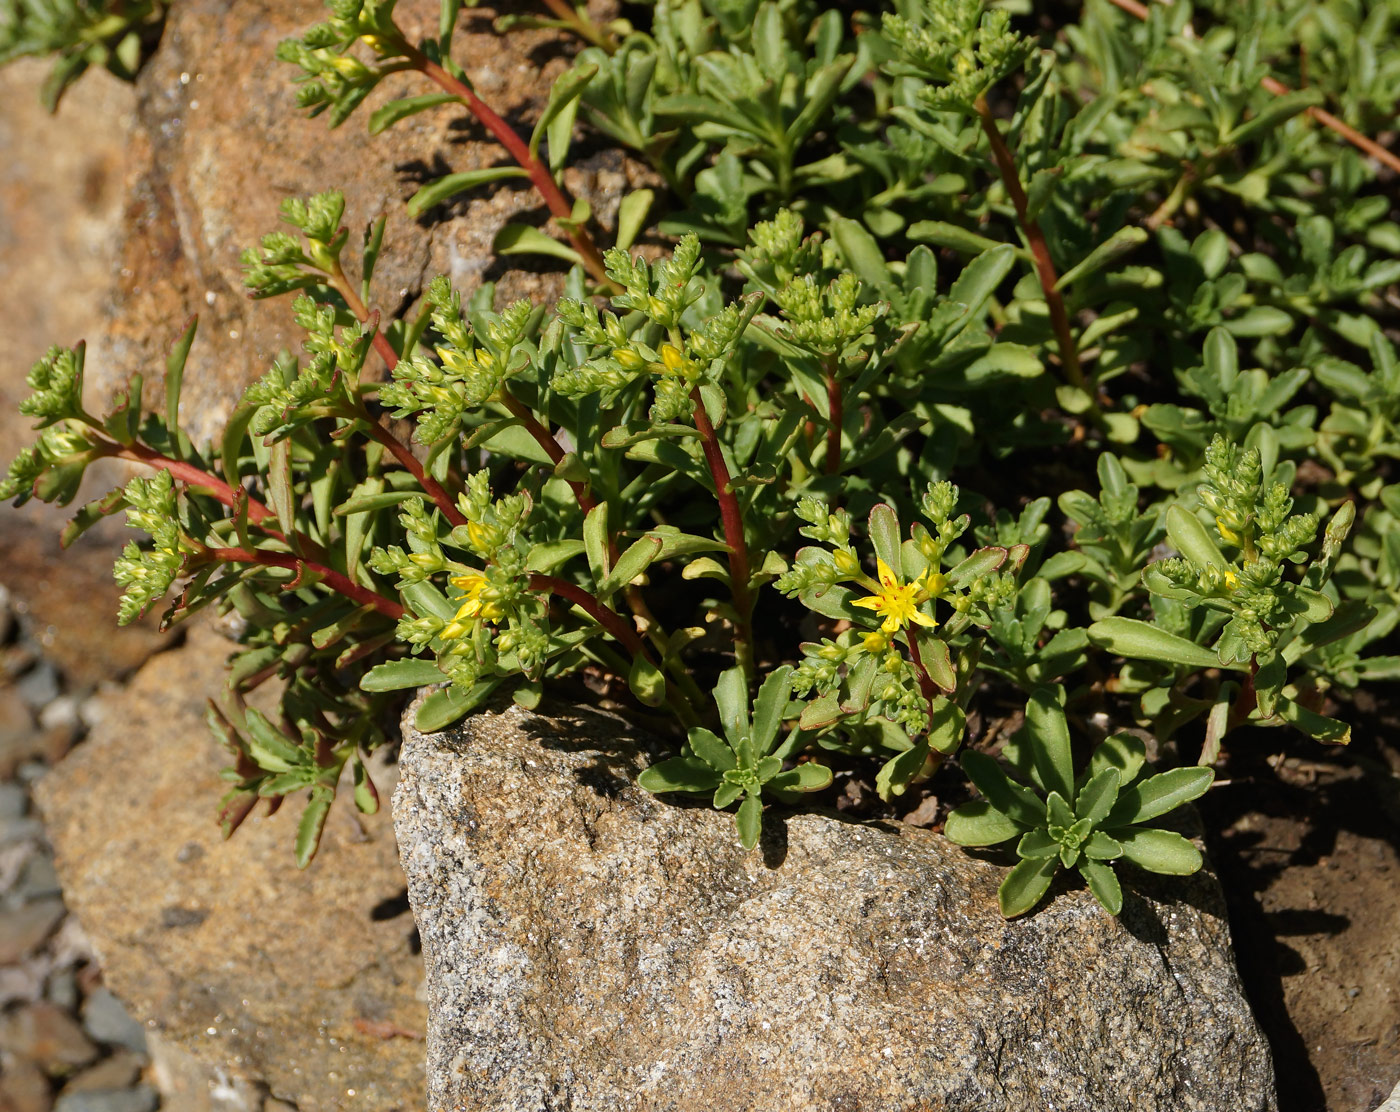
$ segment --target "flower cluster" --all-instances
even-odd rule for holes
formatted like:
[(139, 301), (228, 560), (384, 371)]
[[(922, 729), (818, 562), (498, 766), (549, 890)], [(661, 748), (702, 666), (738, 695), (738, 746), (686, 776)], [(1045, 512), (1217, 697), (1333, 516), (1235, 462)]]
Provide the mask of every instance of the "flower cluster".
[(433, 327), (444, 341), (435, 347), (438, 363), (421, 354), (397, 362), (392, 381), (380, 387), (380, 401), (393, 410), (394, 417), (417, 417), (416, 440), (427, 445), (437, 444), (459, 432), (468, 413), (500, 398), (500, 393), (508, 377), (528, 361), (524, 347), (534, 314), (533, 305), (526, 299), (516, 301), (500, 313), (481, 313), (474, 328), (464, 317), (460, 297), (444, 276), (431, 282), (428, 294)]
[(884, 33), (896, 47), (905, 65), (898, 70), (924, 77), (932, 82), (921, 91), (921, 99), (935, 111), (961, 108), (968, 111), (993, 85), (1022, 68), (1033, 49), (1032, 41), (1010, 29), (1010, 12), (1004, 9), (986, 10), (985, 0), (932, 0), (922, 5), (913, 18), (889, 13), (884, 18)]
[(125, 625), (137, 619), (165, 595), (180, 572), (184, 559), (173, 478), (169, 470), (162, 470), (150, 478), (133, 478), (124, 489), (128, 525), (147, 532), (153, 541), (149, 549), (129, 541), (114, 567), (114, 578), (122, 589), (118, 614), (118, 624)]
[[(532, 504), (528, 496), (516, 493), (493, 501), (486, 472), (473, 473), (458, 505), (467, 522), (443, 535), (440, 520), (419, 498), (403, 502), (400, 520), (410, 551), (395, 545), (373, 551), (369, 565), (380, 574), (395, 575), (409, 609), (398, 625), (398, 636), (417, 650), (429, 650), (436, 656), (438, 668), (461, 689), (471, 689), (485, 674), (518, 672), (536, 676), (550, 644), (544, 596), (530, 589), (529, 546), (524, 535)], [(443, 575), (453, 594), (445, 595), (432, 582)]]
[(609, 275), (624, 291), (611, 299), (616, 309), (641, 313), (641, 327), (630, 333), (620, 319), (578, 299), (562, 298), (557, 307), (558, 316), (595, 354), (577, 365), (562, 364), (551, 381), (552, 388), (569, 398), (601, 393), (609, 405), (626, 387), (648, 375), (654, 378), (655, 399), (650, 414), (652, 422), (671, 422), (694, 409), (693, 391), (715, 380), (757, 309), (759, 299), (753, 296), (720, 308), (695, 327), (683, 327), (682, 316), (706, 291), (694, 278), (699, 266), (699, 240), (692, 235), (681, 239), (672, 258), (653, 265), (614, 249), (605, 255)]

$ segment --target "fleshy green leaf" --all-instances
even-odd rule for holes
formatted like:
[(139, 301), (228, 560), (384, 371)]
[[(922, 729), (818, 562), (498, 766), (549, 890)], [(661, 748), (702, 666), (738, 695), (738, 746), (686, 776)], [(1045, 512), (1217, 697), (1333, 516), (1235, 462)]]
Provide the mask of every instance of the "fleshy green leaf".
[(676, 792), (690, 792), (701, 793), (713, 791), (721, 782), (722, 774), (698, 757), (677, 757), (663, 761), (644, 770), (638, 777), (638, 784), (644, 789), (653, 793)]
[(1190, 875), (1199, 870), (1203, 863), (1202, 855), (1192, 843), (1179, 833), (1151, 828), (1135, 828), (1117, 833), (1117, 841), (1121, 844), (1124, 858), (1151, 872), (1172, 875)]
[(1184, 767), (1157, 774), (1120, 792), (1117, 802), (1106, 820), (1099, 825), (1111, 830), (1119, 826), (1144, 822), (1168, 813), (1182, 804), (1198, 798), (1208, 790), (1214, 779), (1214, 772), (1211, 768)]
[(949, 814), (944, 829), (945, 837), (957, 844), (968, 846), (988, 846), (1002, 843), (1022, 833), (1025, 828), (994, 808), (984, 799), (961, 805)]
[(1111, 914), (1116, 915), (1122, 911), (1122, 888), (1112, 867), (1099, 861), (1086, 858), (1079, 863), (1078, 868), (1090, 891), (1101, 906)]
[(1215, 653), (1160, 627), (1140, 620), (1121, 617), (1109, 617), (1093, 623), (1088, 630), (1090, 640), (1095, 644), (1117, 655), (1133, 659), (1139, 659), (1198, 669), (1223, 666)]
[(1013, 918), (1032, 910), (1044, 896), (1059, 866), (1058, 856), (1041, 860), (1031, 859), (1023, 860), (1010, 871), (999, 888), (998, 897), (1001, 912), (1005, 918)]
[(755, 794), (749, 794), (741, 805), (736, 815), (736, 824), (742, 846), (750, 850), (756, 846), (760, 836), (763, 807), (760, 798)]

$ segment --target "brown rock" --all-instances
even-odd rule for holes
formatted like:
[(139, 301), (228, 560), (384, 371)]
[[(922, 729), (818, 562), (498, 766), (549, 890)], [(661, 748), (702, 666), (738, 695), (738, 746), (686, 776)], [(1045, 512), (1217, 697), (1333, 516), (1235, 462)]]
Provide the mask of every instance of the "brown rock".
[[(134, 91), (104, 71), (94, 70), (68, 92), (54, 117), (39, 104), (38, 89), (50, 63), (22, 60), (0, 71), (0, 268), (0, 303), (6, 307), (6, 342), (0, 349), (0, 466), (9, 466), (11, 454), (35, 436), (17, 408), (28, 393), (24, 375), (49, 347), (91, 340), (93, 360), (101, 362), (103, 310), (115, 271), (130, 155), (126, 138), (133, 126)], [(115, 614), (118, 591), (112, 581), (112, 545), (119, 542), (120, 522), (112, 522), (98, 533), (105, 542), (89, 543), (60, 560), (58, 536), (72, 511), (31, 502), (19, 511), (0, 506), (0, 582), (10, 589), (17, 610), (53, 660), (81, 687), (129, 670), (150, 653), (154, 640), (134, 630), (122, 637), (91, 637), (91, 619)]]
[(149, 661), (123, 693), (102, 697), (100, 720), (87, 741), (38, 784), (38, 802), (47, 822), (66, 896), (101, 957), (107, 984), (142, 1022), (154, 1022), (165, 1039), (232, 1075), (262, 1082), (306, 1112), (343, 1108), (355, 1090), (354, 1107), (369, 1111), (417, 1107), (423, 1080), (421, 1043), (371, 1038), (357, 1030), (357, 1020), (384, 1020), (422, 1031), (421, 967), (408, 915), (385, 916), (402, 899), (403, 883), (388, 815), (358, 816), (346, 800), (335, 805), (317, 862), (298, 872), (291, 854), (300, 807), (292, 800), (274, 816), (250, 818), (231, 842), (222, 841), (215, 818), (223, 759), (201, 720), (204, 701), (220, 682), (228, 645), (206, 629), (195, 628), (186, 645)]
[(153, 1033), (149, 1038), (151, 1057), (151, 1080), (160, 1093), (162, 1112), (263, 1112), (262, 1086), (237, 1075), (232, 1075), (222, 1066), (197, 1057), (181, 1047)]
[[(55, 117), (44, 110), (36, 93), (49, 63), (25, 59), (0, 70), (0, 271), (0, 303), (6, 308), (6, 343), (0, 347), (0, 469), (35, 435), (16, 407), (29, 391), (24, 380), (32, 364), (51, 346), (90, 341), (90, 360), (102, 363), (104, 309), (116, 267), (126, 181), (131, 164), (127, 137), (133, 127), (134, 91), (104, 71), (93, 70), (66, 94)], [(0, 506), (0, 581), (11, 590), (15, 607), (51, 659), (81, 688), (130, 670), (154, 648), (154, 631), (132, 630), (121, 636), (91, 637), (92, 619), (115, 614), (118, 591), (111, 578), (112, 548), (125, 541), (120, 521), (109, 522), (71, 554), (61, 555), (57, 537), (72, 511), (32, 502), (19, 511)], [(125, 472), (115, 468), (108, 473), (120, 482)]]
[(0, 1052), (0, 1112), (49, 1112), (53, 1100), (49, 1082), (37, 1065), (27, 1059)]
[(86, 1065), (98, 1056), (98, 1049), (86, 1036), (77, 1022), (64, 1010), (51, 1003), (42, 1001), (22, 1006), (0, 1017), (0, 1044), (12, 1053), (37, 1063), (52, 1075)]
[(18, 962), (44, 942), (65, 915), (65, 907), (60, 899), (44, 899), (23, 905), (13, 910), (0, 912), (0, 965)]
[(997, 911), (996, 891), (1005, 869), (904, 823), (861, 824), (818, 813), (769, 815), (759, 851), (742, 850), (730, 815), (652, 798), (633, 782), (655, 745), (614, 718), (579, 708), (541, 717), (517, 707), (426, 737), (406, 726), (394, 813), (429, 974), (429, 1108), (437, 1112), (617, 1112), (834, 1112), (996, 1112), (1052, 1108), (1064, 1112), (1260, 1112), (1276, 1108), (1269, 1052), (1235, 976), (1220, 889), (1211, 875), (1153, 880), (1132, 874), (1123, 916), (1107, 916), (1085, 890), (1059, 887), (1038, 913), (1007, 923)]
[(84, 1070), (66, 1083), (63, 1089), (64, 1095), (85, 1091), (90, 1092), (125, 1088), (133, 1084), (140, 1077), (145, 1062), (141, 1056), (124, 1049), (120, 1049), (107, 1058)]
[[(320, 0), (264, 0), (256, 4), (219, 0), (185, 0), (172, 8), (161, 47), (139, 81), (137, 156), (147, 170), (129, 197), (121, 276), (111, 327), (112, 359), (99, 373), (109, 389), (139, 369), (153, 372), (147, 384), (154, 398), (165, 349), (191, 313), (200, 313), (201, 329), (186, 374), (182, 417), (197, 439), (215, 434), (246, 384), (264, 373), (280, 348), (300, 349), (288, 299), (256, 303), (246, 300), (238, 254), (281, 226), (277, 211), (284, 198), (335, 188), (346, 193), (346, 223), (353, 231), (346, 266), (356, 261), (360, 230), (383, 215), (388, 221), (372, 299), (386, 315), (401, 311), (435, 273), (448, 273), (467, 296), (484, 280), (500, 279), (499, 298), (557, 296), (563, 267), (546, 261), (538, 269), (508, 270), (495, 262), (490, 247), (498, 230), (511, 219), (539, 223), (547, 213), (534, 191), (513, 184), (464, 195), (415, 221), (403, 206), (425, 179), (503, 163), (509, 156), (461, 108), (445, 107), (418, 114), (374, 138), (367, 134), (368, 113), (385, 100), (438, 90), (416, 73), (394, 76), (341, 128), (331, 131), (324, 117), (309, 119), (295, 106), (294, 68), (274, 58), (276, 45), (325, 16)], [(550, 31), (526, 31), (498, 37), (491, 29), (493, 10), (464, 10), (456, 50), (481, 96), (525, 132), (544, 104), (553, 79), (567, 64), (566, 41)], [(570, 179), (606, 221), (615, 210), (627, 174), (621, 158)], [(414, 34), (437, 27), (437, 0), (407, 0), (397, 8), (398, 19)]]

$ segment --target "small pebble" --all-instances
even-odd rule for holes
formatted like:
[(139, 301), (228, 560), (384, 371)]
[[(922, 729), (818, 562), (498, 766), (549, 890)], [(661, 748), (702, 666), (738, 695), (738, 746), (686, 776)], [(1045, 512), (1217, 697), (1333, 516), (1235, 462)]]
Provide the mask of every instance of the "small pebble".
[(56, 1005), (69, 1011), (75, 1011), (78, 1005), (80, 995), (77, 986), (76, 975), (71, 967), (58, 970), (49, 977), (44, 996)]
[(42, 839), (43, 829), (41, 822), (36, 817), (23, 817), (19, 818), (0, 818), (0, 846), (10, 845), (29, 840), (38, 841)]
[(61, 895), (61, 889), (52, 858), (46, 853), (37, 852), (29, 858), (18, 885), (18, 891), (28, 900), (37, 900)]
[(0, 965), (18, 962), (43, 943), (66, 915), (66, 910), (62, 902), (56, 899), (46, 899), (27, 904), (13, 910), (0, 913)]
[(99, 1052), (76, 1022), (67, 1012), (51, 1003), (42, 1001), (19, 1008), (0, 1017), (0, 1043), (13, 1053), (32, 1060), (51, 1073), (59, 1073), (71, 1068), (85, 1066), (98, 1057)]
[(89, 997), (83, 1006), (83, 1021), (85, 1030), (93, 1039), (109, 1045), (120, 1046), (139, 1054), (145, 1054), (147, 1050), (146, 1039), (144, 1028), (132, 1018), (121, 1001), (106, 988), (98, 988)]
[[(17, 1001), (32, 1003), (43, 996), (44, 962), (38, 961), (30, 961), (22, 964), (0, 967), (0, 1008), (4, 1008)], [(0, 1108), (4, 1107), (0, 1101)]]
[(16, 819), (24, 817), (28, 810), (28, 793), (20, 785), (9, 782), (1, 782), (0, 787), (0, 822), (11, 819)]
[(38, 712), (38, 723), (46, 730), (66, 729), (75, 732), (81, 727), (80, 701), (75, 695), (67, 694), (53, 699)]
[(0, 1077), (0, 1108), (10, 1112), (48, 1112), (52, 1105), (52, 1098), (48, 1081), (37, 1065), (27, 1059), (7, 1055), (4, 1070)]
[(123, 1048), (105, 1059), (84, 1070), (68, 1081), (63, 1090), (64, 1095), (87, 1091), (97, 1091), (123, 1089), (132, 1086), (139, 1078), (145, 1063), (144, 1057)]
[(37, 658), (36, 654), (29, 646), (19, 644), (0, 647), (0, 681), (13, 680), (30, 669)]
[(157, 1091), (146, 1084), (131, 1088), (63, 1093), (54, 1105), (54, 1112), (154, 1112), (159, 1106), (159, 1097)]
[(14, 683), (14, 689), (31, 709), (37, 712), (59, 697), (61, 692), (57, 670), (49, 661), (42, 661)]

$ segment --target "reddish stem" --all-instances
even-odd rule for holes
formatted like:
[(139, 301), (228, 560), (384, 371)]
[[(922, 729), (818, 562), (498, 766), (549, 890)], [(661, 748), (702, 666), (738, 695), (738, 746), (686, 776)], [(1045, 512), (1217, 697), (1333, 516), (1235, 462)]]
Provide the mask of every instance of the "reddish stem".
[(447, 521), (455, 527), (466, 525), (467, 520), (454, 503), (451, 497), (438, 481), (426, 472), (421, 462), (413, 455), (412, 450), (369, 414), (363, 414), (361, 418), (367, 422), (368, 434), (387, 449), (402, 466), (412, 474), (414, 478), (443, 514)]
[(617, 613), (599, 602), (592, 594), (565, 580), (552, 576), (535, 573), (529, 576), (529, 584), (532, 589), (550, 592), (580, 607), (618, 641), (636, 655), (647, 656), (646, 649), (638, 633)]
[[(564, 459), (566, 452), (553, 435), (544, 427), (531, 410), (511, 394), (504, 383), (498, 392), (498, 397), (513, 417), (520, 421), (522, 425), (546, 453), (556, 466)], [(566, 479), (585, 514), (596, 506), (596, 502), (586, 484)]]
[[(344, 299), (354, 315), (363, 325), (371, 319), (371, 313), (337, 264), (336, 270), (329, 275), (334, 286)], [(388, 339), (378, 327), (377, 322), (372, 338), (372, 344), (381, 357), (390, 372), (394, 370), (399, 360), (399, 355), (394, 350)]]
[[(732, 486), (732, 482), (715, 429), (706, 411), (698, 386), (692, 389), (691, 396), (694, 406), (694, 422), (702, 437), (702, 447), (715, 486), (721, 513), (721, 520), (726, 542), (730, 550), (729, 559), (732, 593), (738, 617), (738, 639), (746, 646), (752, 642), (751, 620), (752, 600), (749, 588), (750, 569), (741, 510)], [(738, 656), (744, 661), (748, 661), (748, 655), (741, 651)]]
[(543, 0), (544, 4), (554, 13), (559, 20), (570, 27), (585, 40), (599, 47), (610, 55), (617, 51), (617, 43), (611, 36), (599, 28), (589, 19), (571, 7), (567, 0)]
[[(531, 153), (527, 143), (465, 84), (405, 40), (398, 44), (411, 64), (445, 91), (461, 99), (468, 109), (497, 139), (527, 173), (554, 216), (562, 221), (571, 221), (574, 207), (556, 183), (548, 167)], [(607, 275), (602, 255), (588, 232), (579, 226), (568, 229), (569, 240), (594, 278), (605, 285), (613, 285)]]
[(1085, 390), (1086, 385), (1063, 297), (1056, 288), (1058, 277), (1043, 232), (1038, 223), (1029, 213), (1027, 196), (1020, 182), (1013, 157), (1002, 136), (984, 96), (978, 96), (975, 106), (982, 127), (989, 140), (993, 156), (1031, 250), (1036, 270), (1047, 304), (1066, 376), (1071, 384)]
[[(401, 465), (409, 472), (453, 526), (466, 525), (466, 519), (456, 507), (451, 497), (436, 479), (429, 475), (409, 447), (382, 426), (376, 418), (367, 412), (361, 412), (358, 416), (367, 423), (369, 435), (388, 450)], [(338, 266), (331, 276), (334, 285), (358, 320), (363, 324), (368, 323), (373, 315)], [(372, 341), (391, 373), (396, 368), (399, 358), (376, 323)]]
[[(240, 489), (238, 493), (225, 481), (188, 463), (165, 456), (141, 444), (121, 445), (112, 442), (113, 450), (105, 453), (115, 458), (141, 463), (156, 469), (169, 471), (174, 478), (189, 485), (205, 489), (215, 498), (228, 507), (236, 509), (240, 496), (247, 504), (249, 521), (259, 524), (274, 516), (267, 506)], [(280, 533), (266, 529), (269, 534), (285, 540)]]
[(320, 564), (289, 555), (259, 551), (251, 552), (241, 548), (213, 548), (206, 551), (214, 558), (231, 563), (246, 563), (283, 568), (294, 571), (309, 570), (321, 576), (324, 582), (338, 593), (363, 605), (369, 605), (394, 620), (401, 618), (406, 611), (400, 604), (359, 585), (344, 575)]

